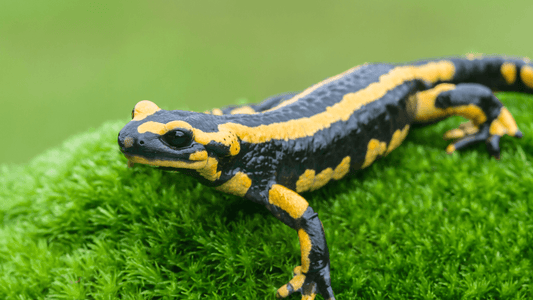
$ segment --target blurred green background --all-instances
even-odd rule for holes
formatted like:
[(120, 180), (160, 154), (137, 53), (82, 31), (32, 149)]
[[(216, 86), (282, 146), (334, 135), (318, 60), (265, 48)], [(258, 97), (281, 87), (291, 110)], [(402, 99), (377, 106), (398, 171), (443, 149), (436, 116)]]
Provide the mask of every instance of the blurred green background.
[(475, 52), (533, 57), (533, 0), (508, 1), (464, 0), (442, 1), (261, 1), (99, 1), (75, 0), (20, 1), (0, 0), (0, 163), (23, 163), (47, 148), (57, 145), (68, 136), (97, 126), (106, 120), (128, 118), (135, 103), (143, 99), (150, 99), (163, 108), (201, 110), (231, 104), (243, 99), (255, 102), (273, 94), (298, 90), (364, 62), (398, 62)]

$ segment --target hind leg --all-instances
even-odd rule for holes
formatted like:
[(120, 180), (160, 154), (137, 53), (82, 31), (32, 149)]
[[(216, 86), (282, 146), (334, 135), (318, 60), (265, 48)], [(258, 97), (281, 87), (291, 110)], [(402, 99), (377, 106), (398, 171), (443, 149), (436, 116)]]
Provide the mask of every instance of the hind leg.
[(463, 124), (458, 128), (448, 131), (443, 137), (458, 140), (447, 147), (447, 153), (451, 153), (485, 140), (489, 154), (499, 159), (500, 153), (499, 142), (501, 137), (506, 134), (519, 138), (523, 136), (519, 130), (513, 117), (488, 87), (478, 84), (441, 84), (431, 89), (420, 92), (415, 95), (417, 102), (417, 111), (415, 117), (415, 123), (427, 123), (454, 115), (459, 115), (469, 119), (469, 123)]

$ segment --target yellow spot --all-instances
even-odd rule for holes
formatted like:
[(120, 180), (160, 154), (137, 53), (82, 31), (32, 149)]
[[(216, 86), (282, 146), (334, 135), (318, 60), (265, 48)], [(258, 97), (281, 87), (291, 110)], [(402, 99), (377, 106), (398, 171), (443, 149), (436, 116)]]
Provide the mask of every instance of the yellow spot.
[(205, 151), (200, 151), (193, 153), (189, 156), (189, 160), (194, 161), (199, 161), (206, 160), (208, 156), (207, 152)]
[(327, 184), (331, 179), (339, 180), (346, 175), (349, 171), (351, 158), (347, 155), (341, 162), (334, 170), (331, 168), (327, 168), (315, 176), (315, 170), (307, 169), (299, 178), (296, 183), (296, 191), (299, 193), (307, 191), (312, 191), (320, 188)]
[(479, 130), (478, 126), (476, 126), (471, 122), (473, 121), (468, 121), (468, 122), (460, 124), (458, 128), (450, 130), (445, 133), (443, 137), (445, 139), (457, 139), (465, 137), (465, 136), (474, 134), (478, 132)]
[(312, 188), (315, 176), (315, 171), (313, 170), (307, 169), (299, 178), (296, 183), (296, 191), (299, 193), (310, 190)]
[(363, 162), (362, 168), (368, 167), (369, 165), (373, 163), (378, 156), (383, 155), (386, 151), (386, 143), (384, 142), (380, 142), (379, 140), (375, 139), (371, 139), (368, 145), (364, 163)]
[(516, 65), (512, 63), (507, 62), (502, 64), (501, 69), (501, 73), (504, 78), (509, 85), (514, 84), (516, 80), (517, 74)]
[(467, 59), (470, 60), (480, 59), (483, 58), (483, 54), (482, 53), (470, 52), (472, 53), (468, 53), (466, 56)]
[(331, 168), (327, 168), (325, 169), (317, 175), (316, 174), (315, 179), (313, 183), (312, 190), (315, 190), (320, 188), (327, 184), (332, 178), (333, 171)]
[(506, 134), (514, 136), (518, 130), (516, 122), (509, 111), (503, 106), (496, 120), (492, 122), (489, 129), (489, 133), (492, 135), (498, 135), (502, 136)]
[(126, 137), (124, 140), (124, 146), (127, 148), (132, 147), (134, 142), (134, 139), (131, 137)]
[(489, 133), (492, 135), (497, 135), (502, 136), (504, 135), (506, 131), (504, 127), (499, 120), (494, 120), (491, 124), (489, 129)]
[(294, 276), (289, 283), (292, 285), (294, 290), (298, 290), (299, 289), (303, 286), (305, 279), (305, 275), (301, 274)]
[(449, 154), (453, 153), (456, 149), (454, 145), (455, 144), (451, 144), (447, 146), (446, 151)]
[(220, 109), (216, 108), (212, 110), (212, 114), (215, 115), (223, 115), (223, 111)]
[(185, 169), (199, 169), (205, 167), (206, 163), (205, 161), (190, 162), (182, 161), (175, 161), (161, 160), (157, 159), (151, 160), (141, 157), (135, 156), (125, 155), (128, 160), (132, 163), (137, 163), (165, 167), (169, 167)]
[(231, 111), (231, 114), (254, 114), (257, 112), (254, 109), (249, 106), (245, 106), (237, 108), (236, 108)]
[(270, 203), (279, 207), (290, 215), (294, 219), (301, 217), (306, 210), (308, 206), (308, 202), (302, 197), (295, 192), (286, 188), (286, 187), (276, 184), (275, 183), (269, 191), (269, 203)]
[[(218, 132), (210, 133), (205, 133), (195, 129), (195, 140), (205, 145), (211, 141), (215, 141), (227, 145), (231, 143), (223, 140), (229, 133), (236, 134), (239, 139), (249, 143), (263, 143), (275, 139), (286, 140), (313, 136), (316, 132), (328, 128), (334, 123), (340, 121), (347, 121), (354, 112), (365, 105), (383, 97), (387, 92), (404, 82), (419, 79), (431, 83), (453, 79), (455, 68), (452, 62), (444, 60), (436, 62), (432, 62), (419, 66), (400, 66), (393, 69), (388, 73), (381, 76), (378, 82), (372, 83), (365, 88), (353, 93), (346, 94), (341, 101), (327, 108), (324, 112), (308, 117), (253, 127), (235, 123), (226, 123), (218, 125)], [(161, 134), (172, 129), (171, 123), (182, 121), (173, 121), (166, 124), (161, 123), (159, 127), (151, 125), (144, 127), (139, 126), (139, 131), (149, 131), (157, 134)], [(235, 150), (231, 153), (238, 153), (239, 148), (235, 144)]]
[(301, 250), (301, 271), (305, 273), (309, 271), (310, 264), (310, 260), (309, 256), (312, 246), (312, 244), (311, 240), (309, 236), (303, 229), (299, 229), (298, 232)]
[(415, 117), (415, 121), (425, 122), (435, 120), (453, 115), (458, 115), (466, 118), (472, 121), (476, 126), (483, 123), (487, 120), (486, 116), (480, 108), (472, 104), (452, 107), (441, 109), (435, 107), (435, 101), (439, 94), (445, 91), (451, 90), (455, 88), (455, 85), (451, 84), (441, 84), (432, 89), (416, 93), (415, 96), (417, 99), (417, 113)]
[(139, 121), (151, 115), (160, 110), (160, 108), (154, 103), (148, 100), (142, 100), (135, 105), (133, 114), (134, 116), (133, 121)]
[(332, 178), (336, 180), (338, 180), (342, 178), (349, 172), (350, 168), (350, 163), (351, 159), (350, 156), (346, 156), (341, 162), (335, 169), (332, 175)]
[(289, 291), (288, 290), (287, 285), (283, 285), (282, 287), (278, 289), (277, 294), (280, 296), (277, 298), (285, 298), (289, 295)]
[(202, 168), (198, 168), (197, 171), (201, 176), (211, 181), (215, 181), (215, 180), (219, 179), (220, 175), (221, 175), (221, 171), (217, 171), (218, 164), (218, 160), (212, 157), (208, 157)]
[(237, 172), (232, 178), (223, 184), (215, 188), (216, 190), (227, 193), (243, 197), (246, 193), (250, 187), (252, 183), (251, 179), (243, 172)]
[(523, 66), (521, 69), (520, 76), (523, 83), (530, 88), (533, 88), (533, 67), (532, 67), (528, 65), (527, 66)]
[(398, 147), (403, 141), (406, 137), (409, 129), (409, 125), (407, 125), (401, 130), (399, 129), (394, 132), (386, 152), (386, 154), (390, 153), (390, 152)]

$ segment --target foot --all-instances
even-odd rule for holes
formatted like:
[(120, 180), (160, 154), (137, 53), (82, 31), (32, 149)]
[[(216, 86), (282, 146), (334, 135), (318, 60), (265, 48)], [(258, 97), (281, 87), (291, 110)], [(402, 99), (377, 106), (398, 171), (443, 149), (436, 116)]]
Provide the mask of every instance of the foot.
[(447, 147), (446, 152), (449, 154), (453, 153), (455, 150), (459, 150), (480, 142), (485, 141), (486, 143), (489, 154), (497, 159), (500, 159), (500, 149), (499, 144), (500, 138), (504, 135), (509, 135), (520, 139), (523, 135), (516, 125), (514, 119), (506, 108), (502, 107), (499, 116), (491, 122), (486, 122), (478, 126), (472, 123), (471, 121), (460, 125), (459, 128), (448, 131), (444, 135), (444, 139), (460, 139)]
[(300, 292), (302, 295), (302, 300), (313, 300), (317, 294), (321, 295), (327, 300), (335, 300), (334, 294), (331, 287), (330, 272), (329, 263), (327, 266), (314, 272), (302, 273), (300, 265), (293, 270), (294, 274), (293, 279), (278, 290), (276, 296), (278, 299), (287, 297), (288, 296), (295, 292)]

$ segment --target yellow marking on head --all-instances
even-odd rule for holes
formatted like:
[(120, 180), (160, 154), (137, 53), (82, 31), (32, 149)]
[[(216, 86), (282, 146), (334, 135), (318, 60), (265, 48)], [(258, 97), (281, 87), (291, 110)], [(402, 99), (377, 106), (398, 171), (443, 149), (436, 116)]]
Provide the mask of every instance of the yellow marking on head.
[(315, 170), (307, 169), (299, 178), (296, 183), (296, 191), (299, 193), (307, 191), (313, 191), (322, 187), (328, 183), (332, 179), (338, 180), (345, 176), (349, 171), (351, 158), (347, 155), (341, 162), (334, 170), (331, 168), (327, 168), (315, 176)]
[(502, 64), (500, 71), (502, 75), (508, 84), (510, 85), (515, 83), (517, 75), (516, 65), (512, 63), (506, 62)]
[(133, 116), (133, 121), (139, 121), (151, 115), (160, 110), (160, 108), (154, 103), (148, 100), (142, 100), (135, 105), (134, 110)]
[[(327, 108), (324, 112), (308, 117), (253, 127), (243, 125), (235, 123), (225, 123), (218, 126), (218, 132), (212, 133), (204, 133), (194, 128), (196, 141), (205, 145), (211, 141), (215, 141), (232, 147), (232, 153), (238, 153), (241, 145), (222, 140), (231, 132), (243, 141), (250, 143), (261, 143), (276, 139), (286, 140), (313, 136), (316, 132), (328, 128), (334, 123), (340, 121), (347, 121), (356, 110), (382, 97), (389, 91), (404, 82), (416, 79), (420, 79), (430, 83), (453, 79), (455, 68), (452, 62), (444, 60), (436, 62), (432, 62), (419, 66), (400, 66), (393, 69), (388, 73), (381, 76), (378, 82), (372, 83), (365, 88), (353, 93), (346, 94), (341, 101)], [(144, 124), (139, 127), (139, 131), (149, 131), (159, 134), (165, 133), (160, 128), (168, 128), (171, 123), (180, 121), (174, 121), (167, 124), (162, 124), (158, 127), (146, 124), (147, 128), (141, 128)]]
[(521, 79), (524, 84), (530, 88), (533, 88), (533, 67), (526, 65), (521, 68), (520, 75)]
[(312, 92), (321, 87), (325, 85), (341, 78), (345, 75), (352, 72), (361, 67), (362, 66), (356, 66), (352, 68), (339, 74), (326, 79), (308, 88), (302, 92), (289, 99), (282, 102), (276, 106), (272, 108), (265, 111), (266, 112), (278, 109), (293, 103), (302, 98), (308, 95)]
[(211, 141), (215, 141), (230, 147), (230, 155), (234, 156), (240, 152), (240, 144), (235, 134), (231, 133), (231, 129), (224, 130), (213, 133), (206, 133), (201, 130), (192, 127), (191, 125), (184, 121), (174, 121), (164, 124), (157, 122), (150, 121), (140, 125), (137, 129), (139, 133), (151, 132), (155, 134), (162, 135), (176, 128), (182, 128), (190, 130), (193, 132), (194, 140), (199, 143), (205, 145), (209, 144)]
[(514, 136), (518, 130), (516, 122), (509, 111), (503, 106), (496, 120), (492, 122), (489, 129), (489, 133), (492, 135), (498, 135), (502, 136), (506, 134)]
[(125, 155), (128, 160), (132, 163), (137, 163), (165, 167), (170, 167), (184, 169), (200, 169), (206, 166), (206, 161), (196, 161), (192, 162), (180, 161), (173, 161), (154, 159), (155, 160), (150, 160), (142, 157), (136, 156)]
[(214, 181), (220, 178), (221, 174), (221, 170), (217, 172), (218, 163), (217, 159), (212, 157), (208, 157), (202, 168), (198, 168), (197, 171), (201, 176), (211, 181)]
[(232, 178), (223, 184), (215, 188), (216, 190), (227, 193), (242, 197), (246, 194), (252, 183), (251, 179), (243, 172), (237, 172)]
[(288, 213), (292, 218), (296, 219), (302, 216), (306, 210), (309, 205), (307, 201), (302, 197), (295, 192), (281, 185), (274, 184), (269, 191), (269, 203), (275, 205), (279, 207), (284, 211)]
[(134, 142), (134, 139), (131, 137), (126, 137), (124, 140), (124, 146), (127, 148), (132, 147)]
[(207, 159), (208, 157), (208, 155), (206, 151), (198, 151), (193, 153), (189, 156), (189, 160), (194, 161), (202, 161)]
[(182, 128), (194, 131), (193, 127), (188, 123), (184, 121), (172, 121), (168, 123), (164, 124), (157, 122), (152, 121), (148, 121), (138, 126), (137, 131), (142, 134), (142, 133), (149, 132), (160, 135), (163, 135), (168, 132), (176, 128)]
[(524, 57), (523, 60), (524, 62), (529, 64), (531, 61), (532, 60), (528, 57)]
[(312, 243), (310, 238), (308, 234), (302, 229), (299, 229), (298, 232), (301, 250), (301, 271), (304, 272), (308, 272), (309, 270), (310, 264), (310, 260), (309, 255), (312, 247)]
[(231, 114), (254, 114), (257, 112), (254, 109), (249, 106), (245, 106), (237, 108), (236, 108), (231, 111)]
[(383, 155), (386, 151), (387, 147), (385, 142), (380, 142), (379, 140), (375, 139), (371, 139), (368, 144), (368, 146), (367, 151), (365, 156), (365, 160), (362, 166), (362, 168), (368, 167), (369, 165), (373, 163), (378, 156)]
[(386, 154), (390, 153), (390, 152), (398, 147), (403, 141), (406, 137), (409, 129), (409, 125), (407, 125), (401, 130), (399, 129), (394, 132), (386, 152)]

